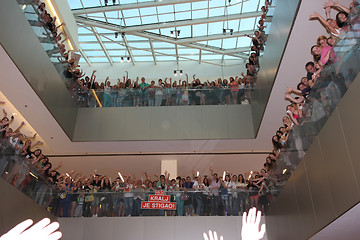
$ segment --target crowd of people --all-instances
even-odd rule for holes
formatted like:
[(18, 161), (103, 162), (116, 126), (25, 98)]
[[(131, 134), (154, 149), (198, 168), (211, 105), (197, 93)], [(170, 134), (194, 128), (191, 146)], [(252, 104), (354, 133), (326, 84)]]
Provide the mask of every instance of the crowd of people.
[[(38, 146), (43, 143), (39, 141), (33, 144), (36, 135), (28, 138), (19, 132), (24, 123), (22, 123), (14, 132), (10, 126), (14, 118), (8, 119), (4, 110), (5, 115), (0, 122), (2, 136), (0, 148), (1, 159), (0, 164), (0, 175), (7, 181), (53, 213), (58, 216), (68, 217), (113, 216), (140, 216), (167, 215), (175, 216), (196, 215), (238, 215), (252, 207), (256, 207), (265, 210), (273, 196), (275, 188), (269, 183), (267, 172), (264, 168), (259, 172), (252, 172), (245, 178), (243, 174), (232, 174), (224, 171), (222, 178), (210, 168), (210, 174), (202, 176), (194, 171), (192, 176), (181, 176), (171, 179), (169, 174), (151, 177), (146, 173), (139, 177), (129, 174), (122, 176), (121, 173), (113, 182), (108, 176), (103, 176), (98, 173), (92, 173), (89, 177), (81, 175), (75, 172), (61, 174), (58, 170), (62, 164), (54, 168)], [(141, 202), (147, 200), (150, 194), (154, 194), (156, 190), (162, 190), (171, 196), (171, 201), (177, 203), (177, 210), (149, 210), (141, 209)]]
[[(301, 80), (296, 89), (290, 88), (286, 89), (285, 98), (291, 102), (286, 108), (287, 115), (283, 117), (283, 124), (272, 138), (274, 149), (267, 157), (263, 168), (258, 172), (251, 172), (247, 177), (242, 174), (226, 172), (220, 177), (210, 166), (208, 175), (199, 174), (194, 171), (192, 176), (181, 176), (171, 179), (169, 174), (151, 177), (147, 174), (137, 177), (131, 174), (121, 175), (113, 181), (109, 177), (94, 173), (89, 176), (83, 176), (74, 172), (61, 174), (58, 170), (61, 166), (53, 167), (49, 160), (37, 146), (42, 145), (40, 141), (35, 142), (36, 136), (26, 136), (19, 131), (25, 122), (14, 130), (9, 126), (14, 119), (14, 115), (9, 119), (6, 112), (0, 122), (1, 143), (0, 148), (0, 175), (9, 182), (22, 191), (33, 197), (36, 202), (47, 207), (52, 212), (58, 216), (68, 217), (115, 216), (178, 215), (239, 215), (251, 207), (256, 207), (264, 211), (268, 207), (271, 200), (276, 194), (276, 182), (269, 177), (269, 172), (276, 166), (280, 151), (287, 143), (289, 135), (294, 127), (302, 123), (303, 109), (306, 104), (308, 96), (313, 89), (317, 80), (324, 77), (323, 69), (337, 62), (333, 47), (346, 32), (350, 30), (352, 23), (348, 14), (358, 5), (358, 1), (352, 1), (349, 9), (331, 0), (324, 4), (325, 11), (328, 16), (331, 9), (340, 9), (336, 20), (329, 19), (325, 25), (318, 14), (311, 14), (311, 18), (318, 18), (324, 25), (329, 32), (330, 37), (320, 36), (311, 50), (314, 60), (305, 64), (307, 74)], [(156, 190), (163, 190), (171, 197), (171, 201), (177, 203), (177, 210), (161, 210), (141, 209), (141, 202)], [(104, 106), (113, 102), (112, 96), (107, 96), (108, 90), (113, 88), (108, 80), (101, 84), (104, 90), (103, 99)], [(95, 80), (95, 71), (92, 76), (83, 80), (79, 76), (74, 83), (83, 82), (87, 87), (100, 86)], [(123, 82), (119, 81), (119, 86), (133, 86), (133, 82), (126, 75)], [(344, 92), (345, 78), (342, 85), (340, 80), (337, 86), (331, 88), (339, 91)], [(235, 103), (238, 96), (230, 92), (229, 101)], [(145, 100), (139, 100), (139, 105), (150, 105), (149, 97)], [(204, 86), (194, 75), (191, 85), (196, 84)], [(239, 78), (230, 78), (230, 84), (239, 84)], [(161, 105), (163, 100), (154, 100), (154, 105)], [(192, 102), (189, 95), (187, 104), (197, 104)], [(168, 83), (166, 78), (164, 84), (172, 86), (173, 82)], [(151, 87), (146, 87), (145, 92), (150, 92)], [(185, 84), (190, 90), (188, 79)], [(141, 78), (141, 82), (146, 84), (145, 79)], [(158, 86), (155, 90), (165, 88)], [(221, 84), (225, 81), (220, 78)], [(353, 79), (354, 74), (348, 78)], [(77, 67), (72, 74), (76, 73)]]

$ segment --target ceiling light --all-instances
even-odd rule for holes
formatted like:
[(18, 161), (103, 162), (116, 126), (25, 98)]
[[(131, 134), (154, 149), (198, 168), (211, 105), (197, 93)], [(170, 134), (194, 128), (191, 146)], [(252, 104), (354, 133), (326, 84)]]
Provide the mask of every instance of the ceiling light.
[(180, 34), (180, 30), (177, 31), (177, 36), (181, 35)]
[(170, 37), (174, 37), (174, 31), (170, 31)]
[(121, 62), (123, 63), (124, 62), (124, 58), (122, 56), (121, 58)]
[(230, 35), (233, 35), (233, 29), (230, 29)]
[(119, 37), (118, 36), (118, 32), (115, 32), (115, 38)]
[(183, 75), (183, 70), (180, 70), (180, 75)]
[(226, 33), (226, 29), (223, 29), (223, 33), (225, 36)]
[(130, 62), (130, 57), (127, 57), (127, 62)]
[(174, 70), (174, 76), (177, 76), (177, 70)]

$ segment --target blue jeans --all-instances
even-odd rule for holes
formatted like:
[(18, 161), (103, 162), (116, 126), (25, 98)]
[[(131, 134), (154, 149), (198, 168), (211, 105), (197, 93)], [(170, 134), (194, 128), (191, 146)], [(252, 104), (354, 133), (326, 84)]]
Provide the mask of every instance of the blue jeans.
[(131, 216), (133, 210), (133, 206), (134, 198), (132, 197), (124, 197), (125, 203), (125, 216)]

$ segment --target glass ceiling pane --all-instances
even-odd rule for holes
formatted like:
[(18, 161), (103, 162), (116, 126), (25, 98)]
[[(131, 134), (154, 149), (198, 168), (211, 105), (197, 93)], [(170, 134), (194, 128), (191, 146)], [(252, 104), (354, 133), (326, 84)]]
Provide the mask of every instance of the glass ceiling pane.
[(105, 55), (103, 51), (83, 51), (85, 52), (85, 56), (86, 55), (89, 57), (96, 56), (100, 56), (105, 57)]
[(239, 27), (239, 20), (234, 20), (230, 21), (227, 21), (225, 25), (227, 27), (225, 28), (232, 29), (235, 31), (237, 31), (237, 30)]
[(180, 26), (182, 27), (177, 27), (177, 30), (180, 30), (180, 36), (179, 34), (178, 38), (187, 38), (191, 37), (191, 26)]
[(208, 45), (211, 46), (220, 48), (221, 46), (221, 40), (220, 39), (218, 40), (214, 40), (208, 41)]
[(160, 34), (159, 31), (159, 29), (154, 29), (156, 30), (148, 30), (144, 32), (148, 32), (156, 34)]
[(176, 57), (170, 56), (158, 56), (156, 57), (157, 61), (176, 61)]
[(84, 42), (93, 41), (97, 41), (96, 37), (93, 35), (91, 36), (78, 36), (79, 42)]
[(98, 13), (94, 13), (88, 14), (88, 17), (92, 18), (95, 17), (104, 17), (104, 13), (100, 12)]
[(155, 42), (154, 40), (153, 44), (154, 48), (174, 48), (174, 44), (172, 44), (164, 42)]
[(134, 60), (143, 62), (147, 61), (151, 61), (150, 62), (154, 61), (153, 57), (151, 56), (140, 56), (142, 57), (138, 56), (134, 58), (136, 59)]
[[(203, 9), (208, 7), (208, 3), (204, 1), (199, 1), (201, 2), (193, 2), (192, 5), (192, 9), (194, 10), (199, 9)], [(224, 3), (224, 1), (221, 2)], [(219, 0), (217, 1), (220, 2)]]
[(141, 24), (140, 19), (139, 17), (135, 17), (133, 18), (125, 18), (124, 21), (125, 19), (126, 26), (136, 26)]
[(209, 7), (211, 8), (215, 7), (224, 6), (224, 1), (211, 1), (208, 3), (210, 3)]
[[(164, 6), (159, 6), (157, 7), (158, 11), (158, 14), (167, 13), (172, 13), (174, 12), (173, 7), (172, 5), (168, 5)], [(153, 14), (157, 12), (155, 11), (154, 11)]]
[(129, 42), (129, 44), (131, 47), (140, 48), (150, 48), (149, 42)]
[(137, 3), (137, 1), (135, 0), (120, 0), (120, 4), (124, 4)]
[(175, 50), (174, 48), (172, 49), (155, 49), (156, 53), (156, 55), (160, 55), (161, 56), (160, 52), (161, 53), (175, 55)]
[(123, 50), (108, 50), (108, 52), (110, 55), (111, 56), (124, 56), (128, 54), (128, 53), (125, 49)]
[(209, 23), (209, 35), (216, 34), (222, 34), (223, 28), (223, 23), (221, 22), (212, 22), (214, 23)]
[(87, 1), (82, 1), (83, 5), (84, 3), (84, 8), (91, 7), (99, 6), (100, 4), (99, 0), (85, 0)]
[(154, 15), (155, 16), (150, 16), (142, 17), (142, 21), (144, 25), (145, 24), (158, 23), (157, 17)]
[(79, 34), (84, 33), (93, 33), (93, 32), (87, 29), (82, 27), (78, 27), (78, 32)]
[(125, 35), (125, 36), (128, 41), (142, 40), (146, 39), (144, 38), (128, 34)]
[(70, 8), (73, 9), (82, 8), (82, 6), (80, 0), (71, 0), (73, 1), (68, 1)]
[(197, 55), (187, 55), (183, 57), (187, 58), (182, 60), (184, 60), (188, 59), (199, 60), (199, 56)]
[(112, 24), (118, 25), (122, 25), (122, 20), (120, 19), (111, 19), (107, 18), (108, 22)]
[(114, 34), (114, 31), (102, 28), (95, 27), (95, 28), (99, 34), (109, 33)]
[(199, 50), (197, 49), (192, 49), (189, 48), (185, 49), (178, 49), (178, 53), (181, 54), (188, 54), (197, 55), (199, 54)]
[(225, 60), (240, 60), (240, 58), (226, 55), (224, 57)]
[(248, 12), (257, 11), (257, 8), (258, 0), (251, 0), (244, 2), (243, 7), (243, 12)]
[(196, 10), (198, 11), (193, 11), (192, 15), (193, 19), (203, 18), (207, 18), (208, 16), (208, 11), (206, 10)]
[(121, 17), (121, 13), (118, 11), (110, 11), (112, 12), (108, 12), (104, 13), (106, 14), (106, 17), (111, 18), (120, 18)]
[(139, 55), (143, 55), (147, 56), (148, 55), (152, 55), (152, 53), (148, 51), (138, 50), (131, 50), (131, 51), (134, 56)]
[(255, 18), (249, 18), (245, 19), (241, 19), (240, 24), (240, 31), (248, 30), (252, 30), (254, 28)]
[(123, 10), (123, 13), (125, 18), (132, 17), (137, 17), (139, 16), (139, 12), (138, 9), (130, 9), (128, 10)]
[(92, 43), (90, 44), (80, 44), (80, 45), (83, 50), (90, 49), (101, 49), (101, 48), (100, 44), (96, 43)]
[(107, 49), (127, 49), (123, 46), (115, 43), (106, 43), (104, 44), (106, 48)]
[(151, 15), (156, 14), (156, 7), (149, 7), (145, 8), (140, 8), (140, 12), (142, 16), (145, 15)]
[(175, 14), (176, 16), (176, 20), (190, 20), (191, 18), (191, 13), (190, 11), (186, 11), (186, 12), (177, 13)]
[(236, 46), (236, 38), (226, 38), (228, 39), (224, 39), (223, 42), (223, 47), (224, 49), (228, 49), (235, 48)]
[(207, 24), (200, 24), (198, 25), (194, 25), (193, 28), (193, 33), (194, 37), (199, 36), (203, 36), (207, 35)]
[(211, 55), (202, 55), (202, 60), (220, 60), (222, 59), (222, 55), (218, 54), (213, 54)]
[(172, 13), (168, 14), (165, 14), (159, 15), (159, 22), (167, 22), (174, 21), (174, 14)]
[(251, 39), (247, 37), (239, 37), (238, 40), (238, 47), (250, 46), (248, 47), (250, 48), (251, 43)]
[(181, 11), (189, 11), (191, 10), (191, 6), (190, 3), (184, 3), (182, 4), (176, 4), (175, 7), (176, 12)]
[(241, 11), (241, 4), (235, 4), (237, 5), (232, 5), (227, 7), (228, 14), (239, 14)]
[(222, 7), (223, 8), (218, 8), (210, 9), (209, 11), (209, 15), (212, 16), (223, 16), (224, 14), (224, 8)]

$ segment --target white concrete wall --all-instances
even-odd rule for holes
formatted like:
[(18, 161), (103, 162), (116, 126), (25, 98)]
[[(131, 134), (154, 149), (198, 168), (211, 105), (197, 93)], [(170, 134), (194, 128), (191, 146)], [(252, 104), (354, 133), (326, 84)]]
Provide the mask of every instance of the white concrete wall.
[[(203, 232), (207, 232), (214, 229), (219, 235), (223, 235), (225, 240), (241, 240), (241, 235), (242, 217), (219, 217), (139, 217), (105, 218), (60, 218), (59, 221), (61, 226), (61, 230), (63, 234), (63, 240), (97, 240), (101, 239), (108, 240), (203, 240)], [(265, 221), (263, 216), (261, 223)], [(267, 240), (266, 234), (263, 240)]]

